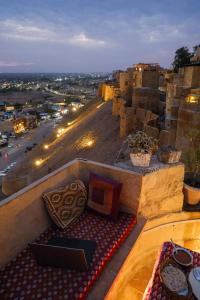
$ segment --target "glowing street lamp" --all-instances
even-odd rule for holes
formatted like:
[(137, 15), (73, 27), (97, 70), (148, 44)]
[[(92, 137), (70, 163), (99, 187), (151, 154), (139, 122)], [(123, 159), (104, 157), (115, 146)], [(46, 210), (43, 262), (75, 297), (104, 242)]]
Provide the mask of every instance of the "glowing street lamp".
[(61, 128), (59, 129), (58, 130), (58, 134), (59, 134), (63, 133), (64, 129), (65, 128)]
[(35, 164), (36, 166), (40, 166), (42, 163), (42, 159), (39, 159), (35, 161)]
[(44, 147), (45, 150), (48, 150), (49, 149), (49, 145), (45, 144)]
[(95, 141), (91, 140), (87, 142), (87, 146), (89, 146), (89, 147), (93, 145), (94, 142)]

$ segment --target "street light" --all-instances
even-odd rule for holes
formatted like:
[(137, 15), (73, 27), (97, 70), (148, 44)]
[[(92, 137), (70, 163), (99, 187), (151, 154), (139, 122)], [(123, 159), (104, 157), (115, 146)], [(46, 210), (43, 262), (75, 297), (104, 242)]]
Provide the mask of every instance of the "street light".
[(40, 166), (42, 163), (42, 159), (39, 159), (35, 161), (35, 164), (36, 166)]
[(49, 149), (49, 145), (45, 144), (44, 147), (45, 150), (48, 150)]
[(91, 140), (87, 142), (87, 146), (89, 146), (89, 147), (93, 145), (94, 142), (95, 141)]
[(62, 134), (64, 130), (64, 128), (59, 128), (61, 129), (58, 129), (57, 133), (58, 131), (58, 134)]

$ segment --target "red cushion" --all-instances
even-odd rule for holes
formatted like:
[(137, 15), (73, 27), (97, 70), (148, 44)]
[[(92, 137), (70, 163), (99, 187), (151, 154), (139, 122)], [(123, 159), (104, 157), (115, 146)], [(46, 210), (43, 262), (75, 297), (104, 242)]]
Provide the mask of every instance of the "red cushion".
[(120, 194), (122, 186), (122, 184), (114, 180), (107, 178), (103, 176), (97, 175), (93, 173), (90, 173), (89, 188), (89, 192), (88, 207), (104, 215), (110, 216), (111, 218), (116, 219), (118, 215), (119, 210), (120, 198)]

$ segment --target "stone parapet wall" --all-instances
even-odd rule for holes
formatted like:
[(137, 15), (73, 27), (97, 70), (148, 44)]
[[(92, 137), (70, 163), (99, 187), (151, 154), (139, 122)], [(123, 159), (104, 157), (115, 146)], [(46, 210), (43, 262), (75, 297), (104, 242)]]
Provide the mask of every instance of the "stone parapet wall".
[(112, 115), (115, 116), (120, 116), (124, 110), (125, 104), (126, 104), (125, 100), (124, 100), (121, 98), (118, 97), (113, 99), (112, 111)]
[[(188, 150), (190, 148), (191, 144), (190, 140), (192, 136), (197, 135), (197, 132), (200, 136), (200, 111), (195, 111), (183, 108), (182, 107), (179, 111), (177, 129), (176, 146), (184, 150), (183, 151), (183, 152)], [(198, 144), (197, 147), (199, 146)]]
[(181, 163), (180, 165), (172, 166), (173, 167), (164, 168), (147, 175), (143, 177), (141, 196), (140, 198), (139, 205), (138, 213), (145, 217), (151, 218), (157, 216), (168, 213), (176, 212), (182, 210), (183, 200), (183, 191), (184, 167)]
[(160, 91), (155, 89), (149, 88), (134, 88), (133, 91), (132, 102), (132, 106), (142, 108), (146, 110), (149, 110), (157, 114), (159, 113), (160, 94)]
[(78, 161), (73, 161), (64, 166), (21, 190), (11, 196), (0, 202), (0, 266), (4, 265), (26, 246), (28, 242), (35, 240), (38, 236), (48, 228), (50, 224), (50, 220), (47, 214), (42, 198), (42, 194), (47, 191), (63, 185), (78, 177)]
[(138, 125), (138, 124), (136, 116), (136, 112), (135, 108), (131, 107), (125, 107), (120, 117), (120, 137), (125, 137), (129, 134), (134, 132), (137, 129)]
[(159, 147), (171, 145), (171, 146), (175, 146), (176, 142), (176, 130), (172, 129), (167, 130), (163, 130), (159, 131), (160, 130), (156, 127), (152, 126), (146, 124), (145, 126), (144, 124), (144, 131), (150, 136), (158, 140), (158, 143)]
[(9, 197), (0, 203), (0, 265), (3, 266), (7, 263), (29, 243), (34, 240), (43, 232), (47, 229), (50, 224), (50, 220), (47, 214), (42, 198), (43, 193), (56, 188), (67, 184), (73, 180), (78, 178), (84, 181), (87, 187), (90, 173), (91, 172), (114, 179), (122, 183), (122, 191), (120, 197), (120, 201), (121, 209), (136, 215), (139, 214), (147, 218), (173, 211), (180, 211), (182, 207), (182, 189), (184, 169), (183, 165), (166, 166), (158, 170), (145, 175), (139, 172), (127, 170), (111, 166), (82, 159), (77, 159), (67, 164)]
[(150, 122), (154, 123), (153, 122), (157, 120), (158, 116), (150, 111), (140, 108), (135, 109), (134, 107), (125, 107), (123, 108), (125, 109), (121, 110), (120, 119), (120, 137), (126, 137), (128, 134), (136, 132), (138, 130), (143, 130), (145, 125), (149, 123)]

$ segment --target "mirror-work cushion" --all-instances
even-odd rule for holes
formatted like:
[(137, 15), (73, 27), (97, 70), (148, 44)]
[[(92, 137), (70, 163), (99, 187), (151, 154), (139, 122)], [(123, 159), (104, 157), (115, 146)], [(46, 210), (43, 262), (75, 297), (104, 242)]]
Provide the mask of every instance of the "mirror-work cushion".
[(75, 181), (65, 187), (55, 189), (55, 190), (48, 192), (43, 195), (43, 198), (49, 214), (55, 224), (59, 227), (63, 229), (67, 227), (74, 219), (81, 215), (84, 210), (86, 204), (87, 198), (87, 192), (83, 182), (79, 180), (75, 180)]
[(92, 173), (90, 174), (89, 187), (89, 192), (88, 207), (104, 215), (110, 216), (112, 219), (116, 219), (118, 215), (119, 210), (120, 198), (120, 194), (122, 186), (122, 184), (114, 180)]

